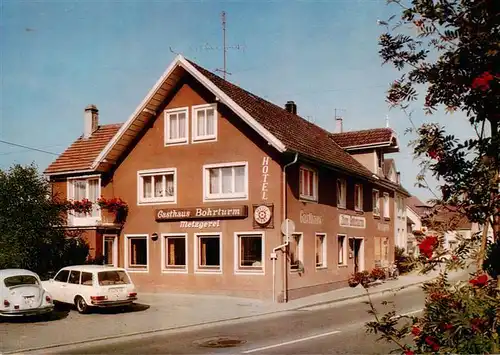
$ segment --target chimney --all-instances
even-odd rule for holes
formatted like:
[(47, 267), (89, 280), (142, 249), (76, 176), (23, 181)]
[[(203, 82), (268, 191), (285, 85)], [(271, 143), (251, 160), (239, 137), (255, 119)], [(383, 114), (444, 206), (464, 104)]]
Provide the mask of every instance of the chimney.
[(397, 184), (400, 185), (401, 184), (401, 180), (400, 176), (402, 176), (400, 174), (402, 173), (398, 172), (397, 173)]
[(83, 138), (87, 139), (91, 136), (93, 132), (97, 130), (98, 126), (98, 110), (96, 106), (94, 105), (89, 105), (85, 108), (84, 113), (84, 131)]
[(287, 103), (285, 105), (285, 109), (289, 112), (293, 114), (297, 114), (297, 106), (294, 101), (287, 101)]
[(336, 117), (335, 120), (335, 133), (342, 133), (343, 131), (343, 121), (342, 117)]

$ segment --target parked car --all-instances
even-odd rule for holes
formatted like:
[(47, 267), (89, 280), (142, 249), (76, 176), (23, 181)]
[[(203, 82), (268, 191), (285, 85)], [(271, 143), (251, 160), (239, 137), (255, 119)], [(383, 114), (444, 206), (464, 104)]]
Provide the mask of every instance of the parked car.
[(39, 315), (50, 315), (54, 308), (53, 300), (50, 293), (45, 290), (42, 286), (42, 282), (37, 274), (31, 271), (22, 269), (2, 269), (0, 272), (0, 298), (2, 303), (0, 305), (0, 315), (5, 317)]
[(136, 289), (129, 275), (125, 269), (110, 266), (96, 265), (77, 265), (62, 268), (53, 279), (42, 282), (44, 288), (53, 295), (54, 301), (69, 304), (74, 304), (79, 313), (88, 313), (92, 307), (118, 307), (131, 305), (137, 298), (137, 294)]

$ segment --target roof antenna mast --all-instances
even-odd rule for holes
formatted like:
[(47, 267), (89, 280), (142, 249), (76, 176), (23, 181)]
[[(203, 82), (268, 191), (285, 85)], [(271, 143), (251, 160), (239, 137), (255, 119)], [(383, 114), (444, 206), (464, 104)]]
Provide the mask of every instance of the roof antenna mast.
[[(215, 69), (215, 71), (223, 73), (223, 77), (225, 81), (226, 80), (226, 76), (227, 74), (231, 75), (231, 73), (227, 71), (227, 50), (230, 49), (238, 49), (236, 50), (244, 49), (244, 46), (237, 44), (238, 45), (227, 46), (226, 43), (226, 12), (222, 10), (221, 15), (222, 26), (223, 38), (223, 48), (222, 46), (223, 54), (223, 69)], [(205, 49), (220, 49), (220, 47), (217, 47), (205, 46)]]

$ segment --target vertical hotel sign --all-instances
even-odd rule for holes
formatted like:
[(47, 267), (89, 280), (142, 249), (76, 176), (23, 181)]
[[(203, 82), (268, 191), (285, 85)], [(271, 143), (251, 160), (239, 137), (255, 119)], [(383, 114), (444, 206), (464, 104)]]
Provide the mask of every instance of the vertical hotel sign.
[(261, 192), (261, 198), (264, 202), (268, 200), (268, 190), (269, 182), (268, 184), (269, 168), (269, 157), (265, 156), (264, 156), (262, 161), (261, 170), (262, 175)]

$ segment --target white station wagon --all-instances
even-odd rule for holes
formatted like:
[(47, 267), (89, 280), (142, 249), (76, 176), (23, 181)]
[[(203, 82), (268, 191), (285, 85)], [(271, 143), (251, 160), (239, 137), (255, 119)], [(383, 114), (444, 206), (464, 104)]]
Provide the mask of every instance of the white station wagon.
[(54, 307), (51, 295), (47, 291), (43, 289), (41, 280), (37, 274), (31, 271), (23, 269), (2, 269), (0, 272), (0, 299), (2, 303), (0, 305), (0, 316), (23, 316), (40, 315), (44, 314), (49, 315), (53, 311)]
[(136, 288), (125, 269), (110, 266), (96, 265), (77, 265), (62, 268), (53, 279), (42, 282), (44, 288), (52, 294), (54, 300), (61, 303), (74, 304), (79, 313), (88, 313), (91, 307), (113, 307), (126, 306), (132, 304), (137, 298)]

